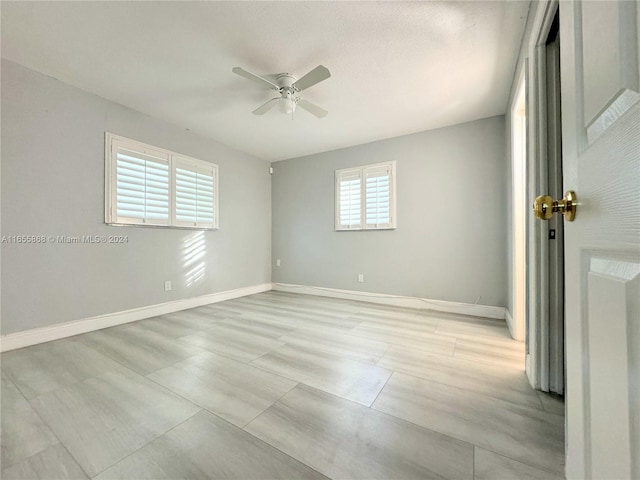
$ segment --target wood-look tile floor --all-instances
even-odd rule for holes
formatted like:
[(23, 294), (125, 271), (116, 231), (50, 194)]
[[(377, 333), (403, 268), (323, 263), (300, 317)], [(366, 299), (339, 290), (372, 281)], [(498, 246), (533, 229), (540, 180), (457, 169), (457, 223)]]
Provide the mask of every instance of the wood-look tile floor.
[(564, 437), (564, 407), (561, 400), (533, 391), (524, 376), (524, 344), (512, 340), (503, 321), (276, 292), (268, 292), (124, 325), (1, 354), (1, 479), (205, 479), (298, 479), (305, 478), (364, 479), (464, 479), (487, 480), (563, 479)]

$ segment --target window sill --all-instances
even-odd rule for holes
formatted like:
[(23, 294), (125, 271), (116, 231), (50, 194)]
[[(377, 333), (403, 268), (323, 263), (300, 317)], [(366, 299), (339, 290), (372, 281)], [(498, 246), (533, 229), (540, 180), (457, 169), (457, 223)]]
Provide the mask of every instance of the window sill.
[(393, 226), (391, 227), (370, 228), (348, 229), (334, 229), (335, 232), (360, 232), (375, 231), (379, 231), (394, 230), (398, 227), (394, 226)]
[(212, 231), (219, 230), (219, 227), (207, 227), (185, 226), (163, 225), (144, 224), (142, 223), (138, 224), (128, 223), (115, 223), (105, 222), (105, 225), (109, 226), (118, 227), (133, 227), (154, 228), (165, 229), (188, 230), (214, 230)]

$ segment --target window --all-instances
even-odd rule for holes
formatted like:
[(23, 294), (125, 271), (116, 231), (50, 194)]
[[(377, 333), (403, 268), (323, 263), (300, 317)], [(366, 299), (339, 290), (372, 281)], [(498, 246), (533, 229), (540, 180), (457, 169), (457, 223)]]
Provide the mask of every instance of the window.
[(391, 229), (396, 227), (395, 212), (395, 162), (389, 162), (360, 167), (337, 170), (335, 175), (336, 181), (336, 209), (335, 230), (352, 230)]
[(216, 175), (216, 165), (196, 160), (175, 156), (173, 160), (173, 172), (175, 199), (175, 211), (174, 226), (212, 226), (215, 218), (214, 212)]
[(105, 223), (123, 225), (129, 224), (208, 229), (218, 228), (217, 200), (218, 184), (218, 167), (214, 164), (180, 155), (135, 141), (107, 133), (105, 143), (105, 164), (106, 172)]

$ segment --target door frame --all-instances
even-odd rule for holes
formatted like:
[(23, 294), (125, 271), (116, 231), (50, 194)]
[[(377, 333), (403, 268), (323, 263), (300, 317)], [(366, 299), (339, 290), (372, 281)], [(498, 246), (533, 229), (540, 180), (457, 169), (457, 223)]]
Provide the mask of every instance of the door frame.
[(506, 321), (512, 337), (516, 340), (526, 342), (527, 314), (527, 230), (528, 213), (527, 182), (528, 176), (526, 171), (528, 163), (527, 152), (528, 145), (527, 132), (528, 125), (527, 98), (527, 81), (526, 68), (521, 68), (519, 74), (515, 77), (513, 98), (510, 104), (509, 115), (510, 113), (511, 167), (512, 172), (511, 181), (511, 222), (512, 260), (511, 270), (512, 306), (513, 316), (507, 309)]
[[(546, 69), (546, 44), (554, 18), (559, 9), (559, 0), (551, 0), (544, 2), (537, 2), (532, 23), (529, 43), (526, 48), (524, 66), (527, 85), (527, 153), (528, 163), (526, 171), (527, 197), (530, 206), (537, 194), (548, 190), (548, 158), (547, 153), (548, 143), (546, 126), (547, 112)], [(544, 326), (548, 325), (549, 315), (549, 267), (548, 224), (535, 219), (533, 215), (528, 215), (527, 226), (527, 331), (527, 352), (525, 366), (527, 376), (532, 387), (548, 391), (549, 387), (548, 363), (549, 331)]]

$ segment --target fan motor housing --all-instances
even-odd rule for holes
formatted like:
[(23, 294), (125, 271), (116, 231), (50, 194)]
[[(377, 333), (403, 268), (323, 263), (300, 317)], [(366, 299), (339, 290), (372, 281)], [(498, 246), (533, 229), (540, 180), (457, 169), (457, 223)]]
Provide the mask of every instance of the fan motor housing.
[(277, 85), (282, 89), (285, 88), (289, 89), (293, 89), (292, 85), (296, 82), (297, 78), (291, 74), (287, 73), (282, 73), (277, 76), (276, 81)]

